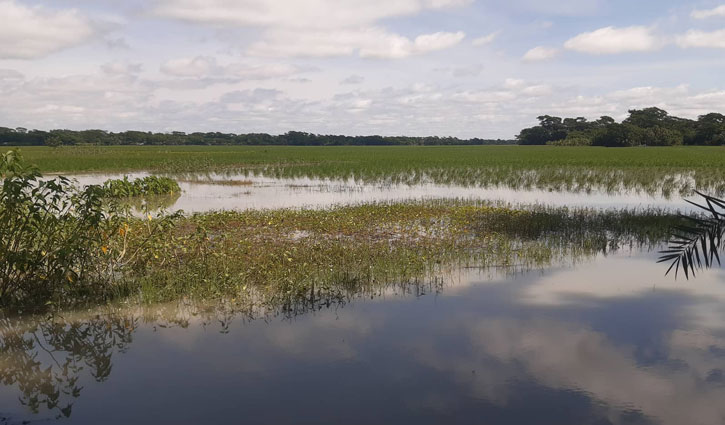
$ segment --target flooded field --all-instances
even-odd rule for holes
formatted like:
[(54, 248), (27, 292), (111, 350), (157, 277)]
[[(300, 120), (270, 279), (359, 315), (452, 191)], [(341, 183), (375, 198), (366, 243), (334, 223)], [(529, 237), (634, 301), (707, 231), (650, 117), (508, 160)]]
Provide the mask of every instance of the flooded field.
[[(562, 207), (617, 208), (661, 208), (686, 211), (691, 207), (678, 193), (667, 194), (642, 188), (627, 189), (619, 187), (608, 190), (600, 187), (575, 190), (509, 187), (505, 184), (495, 185), (463, 185), (435, 183), (426, 178), (416, 183), (380, 182), (351, 179), (323, 179), (307, 177), (289, 178), (278, 178), (245, 173), (237, 174), (190, 173), (170, 176), (178, 181), (182, 191), (180, 195), (171, 197), (157, 197), (151, 201), (172, 211), (181, 210), (189, 213), (231, 209), (324, 208), (336, 205), (349, 205), (376, 202), (446, 199), (483, 200), (508, 204), (523, 205), (537, 204)], [(83, 174), (67, 176), (77, 181), (79, 185), (100, 184), (109, 179), (120, 179), (127, 176), (131, 179), (148, 176), (150, 173), (128, 173), (124, 174)]]
[(373, 296), (330, 305), (318, 304), (296, 313), (237, 311), (222, 302), (206, 306), (183, 301), (155, 306), (110, 306), (53, 317), (2, 318), (0, 412), (4, 423), (49, 423), (56, 417), (69, 424), (186, 423), (367, 423), (612, 424), (718, 424), (725, 418), (725, 336), (723, 271), (712, 271), (690, 282), (664, 278), (653, 254), (635, 250), (591, 258), (575, 265), (558, 266), (514, 274), (463, 268), (444, 281), (382, 290)]
[[(121, 283), (101, 295), (110, 301), (78, 307), (52, 308), (38, 314), (17, 309), (0, 314), (0, 424), (53, 423), (81, 424), (176, 423), (333, 424), (429, 424), (451, 423), (590, 425), (618, 424), (709, 425), (725, 422), (725, 274), (720, 268), (699, 272), (695, 280), (664, 276), (668, 265), (656, 263), (680, 214), (696, 211), (683, 197), (698, 185), (684, 173), (647, 185), (561, 183), (556, 185), (508, 182), (473, 183), (431, 175), (377, 179), (247, 172), (162, 173), (179, 183), (181, 194), (128, 200), (137, 210), (146, 206), (187, 213), (164, 222), (163, 212), (124, 219), (117, 245), (98, 245), (104, 254), (128, 251), (129, 234), (137, 235), (138, 257), (145, 256), (126, 277), (111, 267)], [(156, 172), (68, 174), (81, 187), (113, 179), (146, 177)], [(157, 219), (165, 234), (151, 235)]]

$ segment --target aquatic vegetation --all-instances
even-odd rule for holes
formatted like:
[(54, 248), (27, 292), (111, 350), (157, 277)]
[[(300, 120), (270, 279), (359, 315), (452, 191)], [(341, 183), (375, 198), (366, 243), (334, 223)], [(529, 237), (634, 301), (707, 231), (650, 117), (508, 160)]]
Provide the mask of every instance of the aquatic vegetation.
[(126, 198), (142, 196), (161, 195), (170, 195), (179, 194), (181, 190), (177, 182), (169, 177), (151, 176), (136, 179), (132, 181), (126, 176), (122, 179), (109, 179), (103, 183), (102, 188), (104, 197), (113, 198)]
[(352, 179), (365, 182), (417, 184), (423, 182), (482, 187), (503, 186), (524, 189), (531, 188), (585, 192), (593, 190), (612, 192), (631, 190), (651, 194), (690, 195), (699, 190), (717, 195), (725, 193), (725, 150), (720, 147), (684, 147), (611, 149), (596, 147), (500, 146), (410, 147), (278, 147), (188, 146), (138, 147), (124, 146), (120, 147), (70, 147), (55, 151), (50, 148), (27, 147), (23, 149), (29, 159), (44, 171), (60, 172), (148, 170), (161, 173), (177, 173), (210, 171), (221, 172), (225, 170), (269, 177), (305, 177), (325, 179)]
[[(159, 301), (184, 295), (205, 298), (254, 295), (257, 300), (291, 309), (300, 307), (300, 303), (323, 299), (331, 302), (392, 285), (431, 280), (459, 267), (496, 267), (513, 271), (546, 266), (557, 261), (571, 261), (631, 245), (653, 247), (665, 238), (674, 217), (658, 211), (620, 211), (600, 212), (585, 210), (550, 209), (542, 207), (520, 210), (462, 201), (382, 203), (317, 210), (279, 210), (206, 213), (180, 218), (170, 236), (145, 263), (145, 268), (133, 285), (140, 285), (145, 301)], [(525, 228), (521, 223), (533, 223)]]

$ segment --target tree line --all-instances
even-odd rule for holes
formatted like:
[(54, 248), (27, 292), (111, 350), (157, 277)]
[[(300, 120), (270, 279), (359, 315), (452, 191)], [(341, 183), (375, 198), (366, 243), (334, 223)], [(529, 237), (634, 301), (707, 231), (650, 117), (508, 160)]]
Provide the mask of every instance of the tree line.
[(538, 116), (539, 125), (522, 130), (516, 138), (520, 145), (599, 146), (620, 147), (648, 145), (653, 146), (698, 145), (725, 145), (725, 114), (711, 113), (700, 116), (695, 120), (672, 116), (665, 110), (654, 107), (649, 108), (628, 110), (629, 116), (619, 124), (610, 116), (604, 116), (594, 121), (590, 121), (583, 117), (571, 118), (562, 118), (548, 115)]
[(473, 139), (464, 139), (449, 137), (367, 136), (321, 135), (303, 132), (291, 131), (281, 135), (273, 135), (262, 133), (239, 134), (215, 132), (204, 132), (186, 133), (177, 131), (169, 133), (135, 131), (113, 132), (101, 130), (85, 130), (81, 131), (65, 130), (53, 130), (47, 131), (0, 127), (0, 145), (15, 146), (40, 146), (91, 145), (278, 145), (311, 146), (367, 145), (372, 146), (399, 145), (495, 145), (516, 144), (513, 140), (471, 138)]
[(250, 133), (242, 134), (215, 132), (153, 132), (133, 131), (113, 132), (95, 129), (78, 131), (61, 129), (47, 131), (0, 127), (0, 145), (20, 146), (109, 145), (261, 145), (328, 146), (356, 145), (363, 146), (418, 145), (505, 145), (517, 143), (523, 145), (596, 146), (620, 147), (645, 145), (656, 146), (689, 145), (725, 145), (725, 114), (711, 113), (700, 116), (695, 120), (672, 116), (665, 110), (655, 107), (628, 110), (629, 116), (620, 123), (607, 115), (591, 122), (585, 117), (567, 118), (546, 115), (538, 116), (539, 124), (533, 127), (522, 129), (515, 140), (474, 138), (462, 139), (458, 137), (365, 136), (325, 135), (294, 131), (279, 135), (272, 135), (264, 133)]

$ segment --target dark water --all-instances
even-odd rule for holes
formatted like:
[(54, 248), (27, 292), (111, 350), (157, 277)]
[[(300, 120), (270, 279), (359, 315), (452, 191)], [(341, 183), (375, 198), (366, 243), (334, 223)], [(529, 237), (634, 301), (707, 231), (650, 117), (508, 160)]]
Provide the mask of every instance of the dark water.
[[(5, 424), (27, 420), (56, 424), (54, 417), (70, 415), (56, 423), (79, 424), (218, 424), (554, 424), (720, 424), (725, 422), (725, 272), (713, 271), (688, 282), (663, 277), (663, 267), (654, 263), (656, 253), (602, 256), (578, 265), (524, 273), (516, 276), (487, 276), (475, 270), (463, 271), (439, 288), (417, 288), (417, 294), (394, 292), (292, 317), (274, 316), (252, 320), (242, 315), (165, 305), (152, 308), (120, 308), (68, 315), (51, 321), (41, 318), (2, 321), (0, 408)], [(39, 414), (32, 414), (26, 405), (36, 400)]]

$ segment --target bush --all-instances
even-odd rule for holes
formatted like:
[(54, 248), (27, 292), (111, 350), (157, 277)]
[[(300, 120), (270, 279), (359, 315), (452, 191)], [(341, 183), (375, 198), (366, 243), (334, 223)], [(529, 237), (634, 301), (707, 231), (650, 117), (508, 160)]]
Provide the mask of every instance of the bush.
[(0, 158), (0, 171), (3, 181), (0, 191), (0, 226), (2, 230), (0, 238), (0, 257), (4, 260), (0, 269), (0, 300), (27, 298), (47, 298), (51, 293), (71, 291), (79, 284), (87, 285), (101, 280), (101, 272), (97, 267), (102, 250), (117, 223), (112, 218), (113, 214), (103, 204), (101, 190), (96, 185), (78, 191), (67, 178), (61, 177), (44, 181), (36, 169), (25, 166), (17, 152), (9, 151)]
[(107, 180), (103, 185), (103, 192), (105, 197), (112, 198), (122, 198), (153, 195), (172, 195), (181, 191), (177, 182), (170, 178), (166, 177), (150, 176), (136, 179), (131, 182), (126, 175), (123, 179), (117, 179)]
[(104, 200), (105, 190), (101, 186), (93, 185), (80, 189), (75, 187), (69, 179), (61, 177), (45, 181), (36, 168), (25, 165), (17, 151), (10, 151), (0, 156), (0, 175), (2, 182), (0, 189), (0, 256), (3, 260), (0, 264), (0, 304), (39, 304), (52, 301), (80, 301), (88, 297), (105, 297), (117, 288), (112, 284), (134, 277), (131, 273), (145, 260), (147, 251), (157, 244), (173, 223), (175, 215), (152, 221), (150, 214), (144, 221), (131, 217), (127, 209), (122, 210), (117, 204)]

